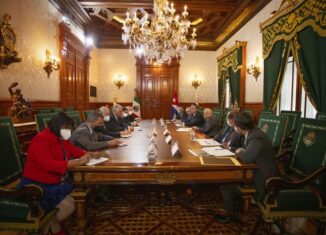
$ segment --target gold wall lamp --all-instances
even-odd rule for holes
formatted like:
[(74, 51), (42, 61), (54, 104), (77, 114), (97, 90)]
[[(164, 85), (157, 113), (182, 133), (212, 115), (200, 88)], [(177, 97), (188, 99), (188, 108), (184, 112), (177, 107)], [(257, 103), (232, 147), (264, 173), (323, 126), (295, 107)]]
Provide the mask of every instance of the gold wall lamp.
[(118, 75), (114, 80), (114, 84), (118, 87), (119, 90), (124, 84), (125, 80), (122, 75)]
[(255, 62), (255, 64), (249, 65), (247, 68), (247, 73), (251, 75), (253, 75), (256, 80), (256, 82), (258, 78), (261, 73), (260, 71), (259, 64), (259, 58), (257, 55)]
[(198, 79), (197, 75), (194, 75), (194, 77), (192, 81), (192, 85), (195, 89), (196, 91), (197, 87), (199, 87), (201, 84), (201, 80)]
[(48, 50), (46, 50), (46, 57), (45, 66), (43, 68), (46, 72), (47, 73), (47, 77), (49, 78), (52, 71), (56, 71), (60, 69), (59, 59), (51, 55), (51, 52)]

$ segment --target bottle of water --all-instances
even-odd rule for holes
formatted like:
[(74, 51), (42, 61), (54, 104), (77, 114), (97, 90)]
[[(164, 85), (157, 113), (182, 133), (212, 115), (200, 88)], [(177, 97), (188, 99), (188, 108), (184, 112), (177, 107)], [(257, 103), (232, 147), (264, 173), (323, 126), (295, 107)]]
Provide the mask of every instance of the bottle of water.
[(195, 141), (196, 135), (195, 137), (195, 132), (192, 128), (189, 132), (190, 136), (190, 141)]

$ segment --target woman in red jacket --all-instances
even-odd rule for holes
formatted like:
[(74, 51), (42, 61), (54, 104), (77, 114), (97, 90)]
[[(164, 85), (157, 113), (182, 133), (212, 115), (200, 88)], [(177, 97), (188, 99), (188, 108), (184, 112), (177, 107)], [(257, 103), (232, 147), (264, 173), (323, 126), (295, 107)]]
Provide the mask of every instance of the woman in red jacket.
[[(76, 147), (68, 140), (71, 135), (71, 129), (74, 124), (73, 120), (64, 113), (60, 112), (49, 121), (48, 127), (42, 131), (35, 137), (33, 139), (29, 147), (28, 152), (27, 159), (25, 163), (23, 174), (20, 185), (36, 184), (43, 188), (44, 193), (41, 203), (43, 209), (47, 212), (57, 208), (58, 210), (57, 214), (51, 222), (50, 227), (52, 234), (63, 235), (64, 233), (60, 225), (60, 223), (70, 215), (74, 210), (74, 201), (70, 194), (73, 188), (71, 179), (68, 177), (67, 170), (72, 167), (82, 165), (86, 163), (90, 160), (90, 154)], [(70, 159), (73, 157), (77, 159)]]

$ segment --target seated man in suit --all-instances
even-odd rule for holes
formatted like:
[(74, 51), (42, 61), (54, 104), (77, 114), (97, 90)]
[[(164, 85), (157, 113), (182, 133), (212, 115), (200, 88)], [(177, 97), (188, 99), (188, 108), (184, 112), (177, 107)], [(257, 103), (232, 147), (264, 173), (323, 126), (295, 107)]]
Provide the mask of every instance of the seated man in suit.
[(230, 112), (227, 117), (227, 122), (225, 126), (222, 129), (214, 138), (217, 142), (221, 143), (223, 147), (232, 151), (233, 152), (238, 148), (243, 146), (244, 140), (244, 136), (241, 136), (240, 133), (236, 132), (235, 127), (235, 117), (237, 113), (235, 110), (234, 112)]
[(192, 127), (194, 130), (198, 130), (207, 135), (211, 137), (213, 137), (216, 135), (217, 129), (217, 121), (215, 117), (213, 115), (212, 109), (208, 108), (205, 108), (204, 111), (204, 116), (205, 122), (203, 126), (199, 127), (196, 126)]
[(110, 110), (107, 106), (103, 106), (99, 108), (99, 112), (103, 115), (104, 119), (104, 122), (102, 126), (98, 126), (94, 129), (96, 133), (97, 132), (101, 132), (102, 134), (111, 136), (116, 138), (120, 138), (122, 134), (123, 135), (126, 135), (131, 133), (131, 131), (113, 131), (109, 130), (108, 125), (109, 127), (109, 122), (111, 117), (110, 116)]
[(94, 129), (98, 126), (104, 125), (103, 124), (103, 117), (101, 113), (97, 112), (92, 112), (87, 118), (86, 122), (83, 123), (78, 126), (74, 131), (71, 137), (71, 141), (77, 146), (89, 151), (94, 151), (104, 149), (110, 147), (116, 146), (121, 143), (120, 141), (113, 138), (113, 137), (106, 135), (101, 134), (103, 133), (95, 132)]
[(107, 125), (107, 130), (112, 131), (119, 131), (131, 130), (131, 128), (127, 126), (129, 125), (123, 120), (123, 108), (121, 105), (117, 104), (115, 104), (112, 109), (112, 113), (110, 117), (110, 119)]
[(202, 126), (204, 123), (204, 119), (202, 115), (198, 110), (198, 108), (197, 104), (192, 103), (190, 107), (190, 114), (189, 119), (184, 122), (186, 127), (187, 126), (191, 127), (194, 126)]
[[(236, 153), (237, 157), (243, 162), (248, 164), (252, 163), (256, 164), (257, 168), (254, 172), (254, 186), (256, 190), (256, 200), (262, 201), (265, 195), (265, 181), (269, 178), (277, 175), (277, 167), (275, 157), (276, 154), (271, 141), (265, 133), (259, 129), (254, 127), (253, 121), (251, 115), (245, 112), (240, 112), (235, 117), (235, 130), (245, 137), (245, 143), (244, 148), (237, 148)], [(224, 185), (220, 187), (224, 209), (232, 215), (236, 210), (240, 203), (241, 199), (240, 193), (236, 185)], [(219, 222), (226, 222), (230, 220), (230, 217), (224, 215), (218, 217)]]

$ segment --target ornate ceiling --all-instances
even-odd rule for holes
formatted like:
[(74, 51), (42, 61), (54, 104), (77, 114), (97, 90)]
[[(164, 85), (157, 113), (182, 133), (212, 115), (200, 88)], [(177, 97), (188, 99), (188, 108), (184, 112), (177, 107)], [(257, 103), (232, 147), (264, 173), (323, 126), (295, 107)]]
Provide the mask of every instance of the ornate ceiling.
[[(177, 0), (173, 0), (175, 7), (179, 13), (183, 10), (183, 6), (187, 5), (189, 13), (189, 18), (192, 22), (193, 26), (197, 28), (197, 45), (196, 50), (216, 50), (229, 38), (265, 6), (272, 0)], [(153, 14), (153, 0), (50, 0), (61, 12), (77, 23), (80, 27), (84, 28), (85, 32), (94, 36), (97, 48), (127, 48), (122, 42), (121, 38), (122, 30), (122, 21), (126, 16), (126, 11), (132, 12), (137, 11), (138, 15), (149, 14)]]

